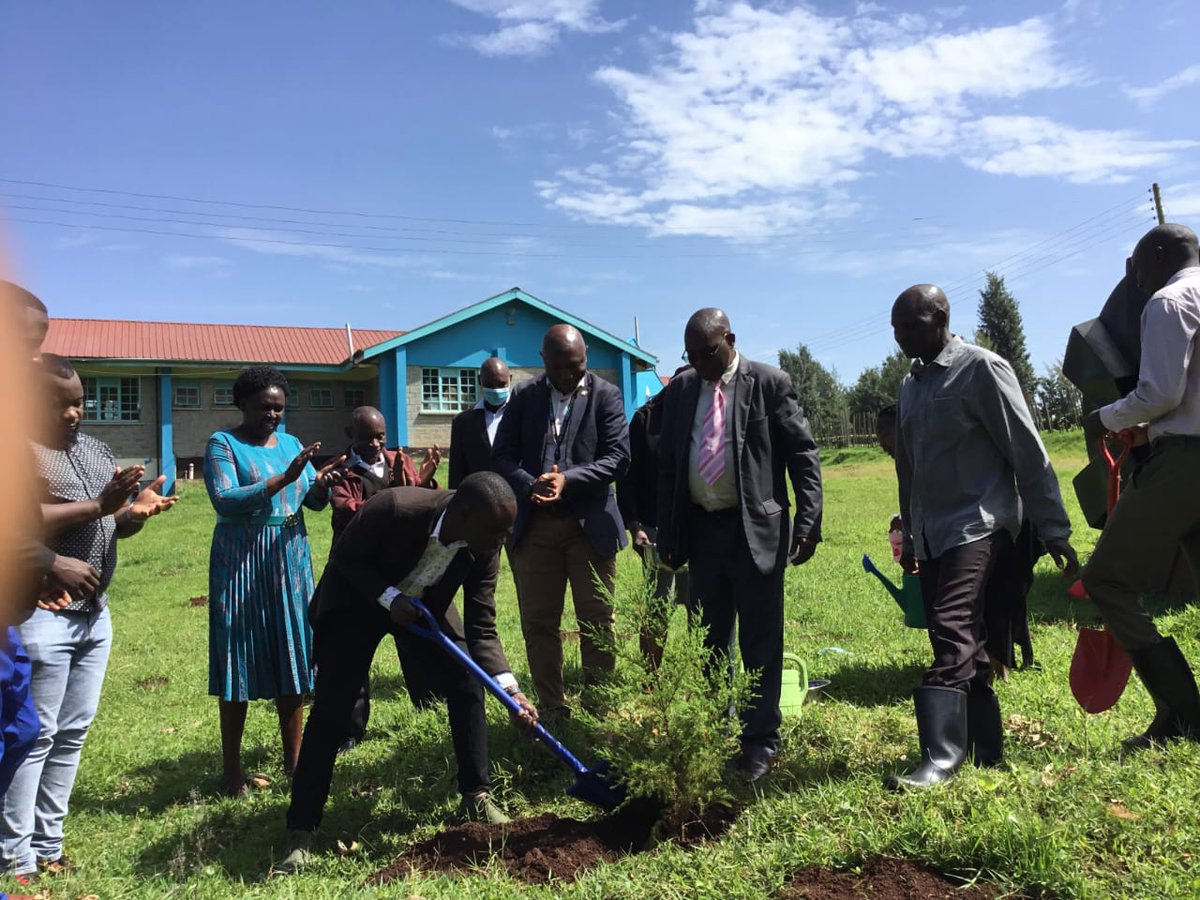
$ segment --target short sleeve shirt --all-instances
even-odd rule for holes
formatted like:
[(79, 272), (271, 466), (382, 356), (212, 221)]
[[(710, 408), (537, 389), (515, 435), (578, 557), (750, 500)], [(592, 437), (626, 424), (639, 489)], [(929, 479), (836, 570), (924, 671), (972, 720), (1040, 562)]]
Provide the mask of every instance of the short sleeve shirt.
[[(65, 450), (54, 449), (32, 442), (38, 475), (45, 485), (51, 502), (77, 502), (97, 499), (117, 468), (115, 459), (108, 445), (81, 432)], [(47, 546), (57, 554), (81, 560), (90, 564), (100, 573), (100, 586), (94, 596), (73, 600), (64, 610), (89, 612), (104, 608), (108, 601), (105, 592), (115, 572), (117, 561), (115, 516), (108, 515), (58, 535), (47, 542)]]

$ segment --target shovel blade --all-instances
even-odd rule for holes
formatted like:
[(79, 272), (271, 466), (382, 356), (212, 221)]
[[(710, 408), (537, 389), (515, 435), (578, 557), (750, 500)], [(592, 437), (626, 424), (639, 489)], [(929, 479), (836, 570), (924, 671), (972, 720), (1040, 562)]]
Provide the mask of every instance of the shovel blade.
[(576, 774), (576, 780), (567, 790), (567, 794), (609, 812), (619, 807), (626, 800), (626, 791), (623, 785), (615, 783), (607, 774), (607, 767), (601, 762), (590, 768)]
[(1069, 679), (1072, 692), (1080, 706), (1089, 714), (1098, 714), (1114, 706), (1123, 692), (1132, 671), (1132, 660), (1108, 630), (1084, 628), (1080, 630), (1070, 668)]

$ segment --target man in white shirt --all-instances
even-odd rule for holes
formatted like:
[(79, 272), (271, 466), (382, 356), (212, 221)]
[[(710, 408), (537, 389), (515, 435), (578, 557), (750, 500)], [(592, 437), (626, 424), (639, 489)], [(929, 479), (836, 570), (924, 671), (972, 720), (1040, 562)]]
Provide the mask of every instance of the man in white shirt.
[[(1166, 223), (1151, 230), (1136, 245), (1132, 262), (1139, 289), (1151, 295), (1142, 314), (1142, 349), (1138, 385), (1129, 395), (1088, 415), (1084, 424), (1090, 441), (1108, 433), (1130, 432), (1136, 444), (1150, 443), (1151, 452), (1128, 481), (1083, 573), (1084, 585), (1117, 642), (1126, 649), (1155, 704), (1156, 716), (1144, 733), (1123, 741), (1128, 750), (1182, 737), (1200, 741), (1200, 697), (1192, 671), (1173, 638), (1162, 638), (1140, 597), (1153, 576), (1149, 568), (1162, 545), (1173, 546), (1200, 530), (1200, 353), (1196, 345), (1200, 331), (1200, 250), (1195, 232), (1184, 226)], [(1200, 575), (1200, 560), (1190, 559), (1194, 577)]]
[(491, 449), (508, 406), (511, 377), (507, 362), (497, 357), (490, 357), (480, 366), (478, 377), (481, 398), (474, 408), (460, 413), (454, 418), (451, 428), (451, 440), (449, 464), (449, 486), (453, 489), (468, 475), (474, 472), (491, 470)]

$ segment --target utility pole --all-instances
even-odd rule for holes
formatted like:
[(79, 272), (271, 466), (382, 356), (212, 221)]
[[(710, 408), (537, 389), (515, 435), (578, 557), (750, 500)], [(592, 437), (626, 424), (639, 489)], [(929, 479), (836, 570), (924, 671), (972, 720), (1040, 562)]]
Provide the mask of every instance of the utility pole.
[(1152, 184), (1152, 191), (1157, 220), (1159, 225), (1165, 224), (1165, 218), (1159, 184), (1156, 182)]

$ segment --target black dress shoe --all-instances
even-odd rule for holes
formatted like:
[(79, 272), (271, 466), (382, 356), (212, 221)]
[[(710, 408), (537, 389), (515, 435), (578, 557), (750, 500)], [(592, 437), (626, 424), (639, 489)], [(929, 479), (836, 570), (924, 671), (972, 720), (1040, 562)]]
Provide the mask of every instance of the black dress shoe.
[(755, 783), (768, 774), (771, 768), (774, 754), (766, 748), (760, 747), (751, 747), (744, 750), (738, 762), (738, 770), (744, 780), (748, 783)]

